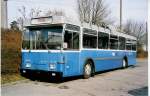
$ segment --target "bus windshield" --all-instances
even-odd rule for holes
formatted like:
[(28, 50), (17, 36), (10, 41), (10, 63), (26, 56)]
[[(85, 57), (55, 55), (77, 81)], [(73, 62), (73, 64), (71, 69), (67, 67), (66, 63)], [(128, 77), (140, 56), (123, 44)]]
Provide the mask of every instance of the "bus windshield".
[(61, 49), (62, 39), (62, 28), (63, 30), (62, 26), (57, 26), (53, 27), (42, 27), (38, 28), (40, 27), (29, 28), (29, 30), (24, 32), (23, 35), (23, 41), (22, 45), (23, 43), (22, 48), (25, 49), (50, 49), (59, 50)]

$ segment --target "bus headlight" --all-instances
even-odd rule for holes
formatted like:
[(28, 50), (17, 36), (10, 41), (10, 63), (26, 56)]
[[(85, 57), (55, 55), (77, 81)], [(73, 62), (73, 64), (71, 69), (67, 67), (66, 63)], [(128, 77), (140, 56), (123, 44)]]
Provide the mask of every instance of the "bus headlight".
[(50, 70), (54, 70), (56, 68), (55, 64), (51, 64), (49, 65), (50, 69)]

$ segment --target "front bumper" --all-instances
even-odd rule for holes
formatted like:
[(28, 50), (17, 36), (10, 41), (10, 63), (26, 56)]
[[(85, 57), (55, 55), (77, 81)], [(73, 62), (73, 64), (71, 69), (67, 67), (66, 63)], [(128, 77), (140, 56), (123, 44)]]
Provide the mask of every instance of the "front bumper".
[(24, 69), (20, 69), (21, 76), (22, 74), (23, 76), (26, 75), (39, 75), (40, 77), (40, 75), (44, 76), (57, 77), (62, 77), (63, 75), (63, 73), (62, 72), (48, 71), (38, 70)]

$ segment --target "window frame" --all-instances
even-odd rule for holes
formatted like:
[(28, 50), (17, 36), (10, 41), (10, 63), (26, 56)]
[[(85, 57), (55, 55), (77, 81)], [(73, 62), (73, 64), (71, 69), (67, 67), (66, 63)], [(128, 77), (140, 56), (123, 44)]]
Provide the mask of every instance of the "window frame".
[[(72, 31), (80, 32), (81, 29), (80, 26), (75, 25), (71, 24), (65, 24), (64, 29), (67, 30), (71, 30), (69, 31), (73, 30)], [(71, 26), (72, 28), (73, 29), (70, 28)], [(77, 29), (77, 30), (76, 31), (76, 29)]]
[[(109, 50), (119, 50), (119, 36), (114, 34), (110, 34), (109, 37)], [(114, 48), (116, 49), (111, 48), (111, 40), (116, 40), (117, 42), (117, 48)], [(113, 36), (117, 38), (113, 38), (110, 36)]]
[(105, 32), (102, 32), (98, 31), (98, 42), (97, 40), (98, 44), (98, 46), (97, 44), (98, 49), (103, 49), (105, 48), (99, 48), (99, 33), (101, 33), (106, 35), (107, 33), (108, 37), (107, 48), (106, 47), (105, 50), (109, 49), (109, 42), (110, 34)]
[[(117, 49), (122, 50), (126, 50), (126, 38), (122, 36), (119, 36), (118, 40), (119, 38), (118, 42), (118, 46), (119, 48)], [(120, 49), (119, 45), (120, 46), (119, 42), (120, 44), (120, 38), (124, 38), (125, 42), (124, 43), (124, 49)]]
[[(137, 51), (137, 41), (132, 39), (131, 44), (132, 42), (131, 50), (133, 51)], [(135, 46), (135, 50), (133, 50), (133, 46)]]
[[(98, 49), (98, 31), (97, 30), (93, 30), (89, 28), (83, 28), (82, 31), (82, 45), (83, 49)], [(94, 48), (90, 47), (86, 48), (88, 47), (84, 47), (84, 40), (83, 42), (84, 38), (84, 35), (93, 36), (96, 38), (96, 47)], [(89, 30), (89, 34), (87, 31), (85, 30)], [(93, 33), (93, 34), (92, 35), (92, 33)]]
[[(29, 33), (29, 48), (28, 49), (24, 48), (23, 49), (23, 45), (24, 41), (23, 43), (24, 38), (22, 35), (22, 45), (21, 49), (24, 50), (61, 50), (63, 41), (63, 37), (62, 39), (63, 35), (63, 28), (64, 28), (62, 24), (57, 24), (59, 25), (51, 25), (53, 26), (49, 25), (44, 25), (38, 26), (40, 25), (34, 26), (26, 26), (24, 31), (28, 31), (27, 30), (29, 31), (28, 35)], [(59, 28), (57, 29), (61, 29), (61, 33), (60, 31), (61, 35), (61, 39), (60, 46), (61, 48), (60, 49), (56, 49), (44, 48), (37, 48), (37, 30), (38, 31), (41, 30), (46, 30), (46, 31), (52, 28), (55, 28), (56, 26), (56, 30), (58, 26)], [(36, 40), (36, 42), (34, 46), (32, 45), (34, 44), (31, 44), (33, 40)], [(31, 37), (31, 34), (36, 34), (36, 35), (32, 35)], [(36, 30), (36, 31), (32, 31), (35, 30)], [(24, 35), (24, 32), (23, 33)]]
[[(127, 38), (126, 39), (126, 49), (124, 50), (132, 51), (132, 46), (131, 39)], [(130, 46), (130, 49), (127, 49), (127, 46)]]
[(80, 39), (80, 31), (76, 31), (72, 30), (64, 29), (63, 39), (63, 43), (65, 43), (65, 35), (66, 31), (71, 32), (72, 38), (71, 36), (72, 40), (72, 48), (73, 46), (73, 33), (78, 33), (79, 37), (78, 36), (79, 40), (78, 43), (79, 41), (78, 48), (79, 49), (72, 49), (74, 48), (69, 49), (71, 48), (67, 49), (69, 48), (65, 49), (63, 46), (63, 50), (68, 50), (75, 51), (80, 50), (80, 42), (81, 44)]

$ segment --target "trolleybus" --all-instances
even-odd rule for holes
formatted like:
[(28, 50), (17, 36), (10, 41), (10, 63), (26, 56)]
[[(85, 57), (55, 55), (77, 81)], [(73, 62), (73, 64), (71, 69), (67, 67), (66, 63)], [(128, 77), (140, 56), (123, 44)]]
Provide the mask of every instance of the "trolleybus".
[(116, 68), (126, 68), (127, 66), (136, 64), (136, 37), (131, 36), (126, 34), (105, 28), (99, 27), (93, 25), (83, 24), (78, 24), (67, 22), (64, 17), (60, 16), (51, 16), (47, 17), (32, 18), (30, 25), (24, 27), (27, 29), (23, 32), (22, 53), (22, 62), (20, 68), (21, 74), (30, 74), (38, 72), (38, 73), (49, 74), (49, 78), (57, 76), (66, 77), (70, 76), (83, 75), (84, 78), (88, 78), (93, 75), (95, 72), (108, 70)]

